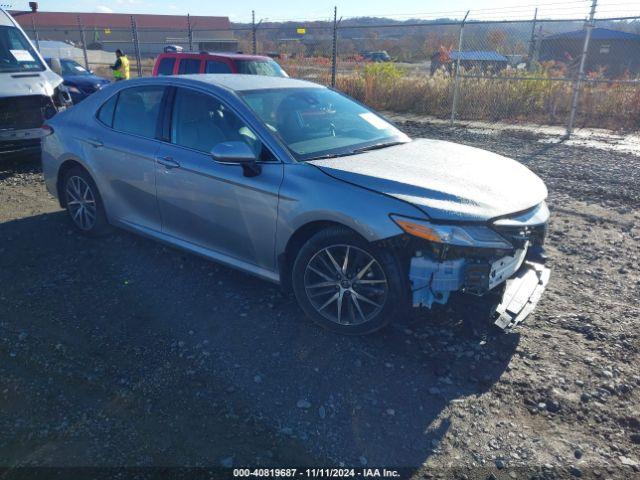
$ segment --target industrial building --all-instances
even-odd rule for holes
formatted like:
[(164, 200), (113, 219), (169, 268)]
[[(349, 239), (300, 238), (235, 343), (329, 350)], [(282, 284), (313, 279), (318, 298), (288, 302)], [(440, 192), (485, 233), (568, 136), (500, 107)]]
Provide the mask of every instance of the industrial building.
[[(626, 74), (640, 74), (640, 35), (603, 28), (592, 28), (585, 68), (585, 72), (593, 72), (602, 70), (607, 77), (614, 78)], [(554, 61), (568, 64), (571, 68), (576, 68), (583, 50), (586, 33), (585, 29), (571, 32), (556, 34), (542, 38), (540, 43), (539, 60), (544, 61)]]
[[(129, 52), (134, 51), (132, 27), (132, 16), (128, 14), (98, 13), (49, 12), (32, 10), (34, 11), (11, 11), (12, 15), (32, 39), (61, 41), (78, 45), (82, 45), (81, 26), (84, 31), (84, 36), (88, 49), (101, 50), (112, 52), (119, 48)], [(152, 15), (136, 13), (135, 18), (141, 55), (155, 55), (163, 51), (166, 45), (181, 45), (186, 51), (189, 47), (189, 34), (191, 30), (191, 45), (194, 51), (206, 50), (214, 51), (237, 51), (238, 41), (234, 38), (229, 18), (220, 16)]]

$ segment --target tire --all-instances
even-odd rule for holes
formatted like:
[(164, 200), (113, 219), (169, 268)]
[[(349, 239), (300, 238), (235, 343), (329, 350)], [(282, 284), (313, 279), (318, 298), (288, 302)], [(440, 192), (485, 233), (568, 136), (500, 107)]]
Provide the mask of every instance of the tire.
[[(304, 244), (297, 254), (292, 271), (292, 285), (297, 300), (301, 308), (314, 322), (331, 331), (347, 335), (361, 335), (373, 333), (388, 325), (397, 315), (405, 311), (408, 287), (402, 276), (398, 261), (389, 251), (375, 247), (354, 232), (344, 227), (331, 227), (318, 232)], [(345, 271), (345, 257), (348, 258)]]
[(61, 195), (64, 195), (64, 203), (70, 219), (73, 226), (83, 234), (92, 237), (97, 237), (106, 235), (110, 230), (110, 226), (107, 219), (101, 197), (97, 187), (95, 183), (87, 171), (81, 167), (73, 167), (65, 174), (63, 182)]

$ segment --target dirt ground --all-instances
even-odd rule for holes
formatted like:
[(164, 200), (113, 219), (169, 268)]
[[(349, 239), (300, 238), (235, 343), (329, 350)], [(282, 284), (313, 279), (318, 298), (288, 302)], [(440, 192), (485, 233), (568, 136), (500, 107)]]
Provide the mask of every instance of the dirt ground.
[(454, 315), (420, 314), (401, 319), (378, 335), (348, 339), (321, 330), (305, 319), (293, 300), (274, 285), (119, 230), (105, 239), (89, 240), (75, 233), (57, 203), (45, 192), (38, 159), (0, 160), (0, 467), (43, 466), (346, 466), (404, 467), (403, 474), (424, 478), (630, 478), (640, 475), (640, 272), (640, 155), (556, 143), (532, 134), (473, 132), (413, 121), (402, 124), (411, 135), (458, 141), (514, 157), (538, 173), (549, 186), (552, 217), (547, 249), (553, 278), (536, 312), (513, 332), (481, 339), (470, 336)]

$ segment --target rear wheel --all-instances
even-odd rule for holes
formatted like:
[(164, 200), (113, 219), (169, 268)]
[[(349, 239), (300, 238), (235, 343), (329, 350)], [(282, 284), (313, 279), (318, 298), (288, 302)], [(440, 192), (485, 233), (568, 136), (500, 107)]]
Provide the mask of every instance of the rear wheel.
[(313, 236), (301, 249), (294, 264), (292, 277), (294, 291), (299, 304), (308, 316), (317, 323), (328, 329), (339, 333), (355, 335), (371, 333), (378, 330), (391, 322), (402, 305), (402, 282), (396, 260), (390, 253), (374, 247), (352, 231), (341, 227), (334, 227), (322, 231)]
[(63, 183), (63, 192), (66, 208), (70, 218), (75, 227), (84, 234), (91, 236), (101, 236), (109, 232), (109, 226), (98, 189), (93, 180), (86, 170), (80, 167), (74, 167), (66, 173)]

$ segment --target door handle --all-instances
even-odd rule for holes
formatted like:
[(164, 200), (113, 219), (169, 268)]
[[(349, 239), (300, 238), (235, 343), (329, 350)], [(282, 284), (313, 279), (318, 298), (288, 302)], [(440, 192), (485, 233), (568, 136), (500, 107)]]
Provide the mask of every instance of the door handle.
[(86, 139), (86, 142), (93, 146), (95, 148), (99, 148), (104, 146), (103, 142), (97, 139)]
[(156, 159), (157, 163), (164, 166), (168, 169), (179, 168), (180, 164), (171, 157), (169, 156), (157, 156)]

